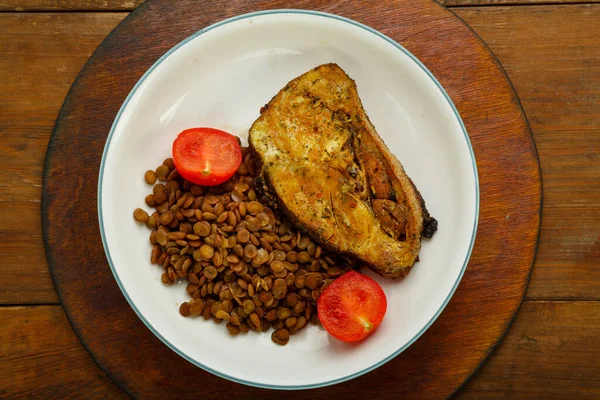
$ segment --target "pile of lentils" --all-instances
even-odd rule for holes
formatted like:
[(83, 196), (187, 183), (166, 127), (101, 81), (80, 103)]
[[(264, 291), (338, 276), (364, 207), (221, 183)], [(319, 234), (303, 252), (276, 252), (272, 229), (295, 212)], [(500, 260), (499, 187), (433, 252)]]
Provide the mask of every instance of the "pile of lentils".
[(167, 159), (155, 170), (145, 172), (145, 182), (153, 186), (152, 193), (145, 197), (146, 204), (155, 210), (150, 214), (140, 208), (134, 210), (134, 219), (150, 228), (151, 262), (163, 267), (162, 282), (168, 286), (180, 280), (188, 281), (186, 290), (192, 299), (181, 304), (179, 311), (183, 317), (199, 316), (217, 323), (225, 321), (227, 330), (233, 336), (250, 331), (265, 332), (273, 327), (272, 340), (279, 345), (287, 344), (289, 337), (311, 323), (318, 324), (317, 301), (322, 291), (335, 279), (348, 270), (350, 263), (334, 254), (328, 254), (308, 237), (292, 227), (290, 223), (260, 201), (254, 188), (255, 165), (248, 148), (242, 149), (243, 161), (235, 174), (223, 184), (210, 187), (199, 186), (183, 179), (177, 171), (171, 158)]

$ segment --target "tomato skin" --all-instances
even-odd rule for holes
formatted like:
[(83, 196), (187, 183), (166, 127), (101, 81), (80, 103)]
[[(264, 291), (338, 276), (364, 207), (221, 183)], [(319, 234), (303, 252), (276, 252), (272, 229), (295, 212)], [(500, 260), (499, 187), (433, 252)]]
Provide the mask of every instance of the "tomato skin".
[(225, 182), (236, 172), (242, 161), (241, 149), (235, 136), (223, 131), (212, 128), (203, 127), (187, 129), (181, 132), (173, 143), (172, 151), (175, 167), (183, 178), (193, 183), (204, 186), (214, 186)]
[(378, 283), (369, 277), (354, 271), (349, 271), (330, 284), (320, 296), (318, 300), (318, 316), (322, 325), (333, 337), (346, 342), (355, 342), (361, 340), (376, 330), (384, 318), (387, 308), (387, 300), (382, 288)]

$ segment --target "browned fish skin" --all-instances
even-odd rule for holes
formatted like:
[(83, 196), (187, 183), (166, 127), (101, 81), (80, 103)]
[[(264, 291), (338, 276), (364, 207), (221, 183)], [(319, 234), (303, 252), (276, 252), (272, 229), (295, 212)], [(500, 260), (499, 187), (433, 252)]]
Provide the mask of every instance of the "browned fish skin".
[(421, 196), (397, 159), (390, 153), (370, 122), (362, 106), (354, 81), (336, 64), (327, 64), (318, 67), (289, 82), (261, 111), (261, 115), (250, 129), (249, 141), (260, 170), (257, 185), (269, 203), (283, 212), (292, 222), (326, 247), (361, 261), (383, 276), (393, 278), (405, 276), (417, 260), (422, 234), (433, 234), (438, 222), (430, 217)]

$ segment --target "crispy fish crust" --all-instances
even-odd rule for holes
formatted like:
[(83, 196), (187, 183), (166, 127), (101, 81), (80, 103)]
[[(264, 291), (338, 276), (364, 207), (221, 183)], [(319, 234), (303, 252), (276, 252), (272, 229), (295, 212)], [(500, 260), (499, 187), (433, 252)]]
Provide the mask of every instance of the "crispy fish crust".
[(325, 64), (315, 68), (288, 83), (262, 110), (249, 132), (249, 142), (259, 168), (256, 185), (268, 202), (280, 211), (293, 223), (327, 248), (358, 260), (380, 275), (390, 278), (405, 277), (418, 259), (422, 235), (431, 237), (438, 224), (428, 213), (423, 200), (398, 160), (388, 149), (375, 130), (364, 110), (354, 81), (336, 64)]

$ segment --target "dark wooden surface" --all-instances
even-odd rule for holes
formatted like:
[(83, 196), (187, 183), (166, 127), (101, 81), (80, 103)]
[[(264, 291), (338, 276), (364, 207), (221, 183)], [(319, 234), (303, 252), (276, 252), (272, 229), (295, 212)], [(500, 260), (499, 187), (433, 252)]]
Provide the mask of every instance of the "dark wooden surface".
[(600, 0), (439, 0), (438, 2), (450, 7), (455, 6), (497, 6), (520, 5), (538, 5), (559, 4), (596, 3), (600, 2)]
[(130, 10), (140, 5), (144, 0), (0, 0), (0, 10), (13, 11), (79, 11), (83, 10), (96, 11), (111, 11)]
[[(131, 10), (140, 5), (145, 0), (0, 0), (0, 11), (79, 11), (83, 10), (96, 11), (112, 11)], [(481, 6), (490, 5), (494, 6), (505, 5), (555, 4), (594, 3), (600, 2), (600, 0), (436, 0), (441, 4), (448, 6)]]
[[(600, 398), (600, 349), (597, 339), (600, 335), (600, 277), (598, 268), (600, 220), (600, 171), (600, 45), (596, 34), (600, 29), (600, 6), (588, 4), (463, 7), (450, 8), (476, 32), (498, 57), (513, 82), (530, 122), (539, 153), (544, 181), (544, 201), (541, 236), (533, 273), (524, 303), (513, 326), (500, 346), (456, 397), (467, 399), (493, 398), (594, 399)], [(88, 1), (73, 1), (61, 9), (69, 12), (0, 13), (0, 80), (3, 92), (0, 98), (0, 233), (0, 249), (3, 255), (3, 278), (0, 282), (0, 370), (0, 398), (64, 398), (120, 398), (118, 389), (95, 364), (73, 333), (53, 287), (44, 253), (40, 224), (40, 204), (42, 175), (45, 152), (56, 117), (69, 88), (83, 65), (100, 42), (128, 13), (71, 11), (90, 10)], [(43, 4), (56, 3), (55, 10), (61, 10), (60, 2), (34, 1), (0, 2), (37, 10)], [(532, 1), (515, 1), (510, 4), (524, 4)], [(442, 40), (453, 41), (451, 34)], [(52, 304), (43, 307), (27, 304)]]
[(544, 188), (544, 204), (540, 242), (531, 284), (527, 293), (527, 299), (600, 300), (600, 42), (600, 4), (594, 5), (570, 5), (519, 7), (491, 7), (453, 10), (482, 37), (500, 59), (513, 81), (530, 123), (540, 158)]
[[(256, 10), (275, 8), (310, 8), (342, 15), (364, 23), (399, 41), (427, 65), (448, 91), (460, 112), (473, 144), (480, 176), (480, 220), (477, 239), (469, 266), (458, 290), (444, 313), (419, 341), (398, 357), (370, 374), (335, 386), (311, 391), (312, 398), (327, 398), (337, 395), (364, 397), (363, 387), (371, 383), (370, 396), (423, 399), (450, 396), (472, 374), (504, 334), (517, 310), (525, 292), (534, 257), (540, 220), (541, 184), (537, 155), (525, 117), (511, 86), (496, 60), (476, 36), (451, 13), (430, 0), (402, 0), (383, 5), (379, 2), (305, 2), (273, 1), (253, 2), (231, 1), (221, 8), (208, 1), (201, 7), (195, 2), (148, 1), (127, 18), (103, 43), (81, 73), (61, 110), (47, 153), (42, 207), (47, 254), (57, 290), (74, 329), (97, 362), (132, 396), (144, 398), (217, 398), (226, 384), (229, 395), (262, 398), (279, 398), (280, 393), (225, 382), (188, 363), (159, 342), (136, 317), (123, 298), (107, 265), (99, 236), (96, 214), (89, 211), (96, 206), (98, 165), (108, 131), (123, 100), (144, 71), (169, 48), (198, 29), (229, 17)], [(196, 387), (176, 385), (177, 381), (198, 382)], [(455, 38), (451, 45), (442, 39), (450, 33)], [(306, 393), (292, 392), (287, 397), (302, 398)], [(86, 263), (86, 274), (81, 273), (81, 264)], [(364, 12), (364, 6), (372, 11), (367, 16)], [(162, 32), (157, 38), (151, 32)]]

